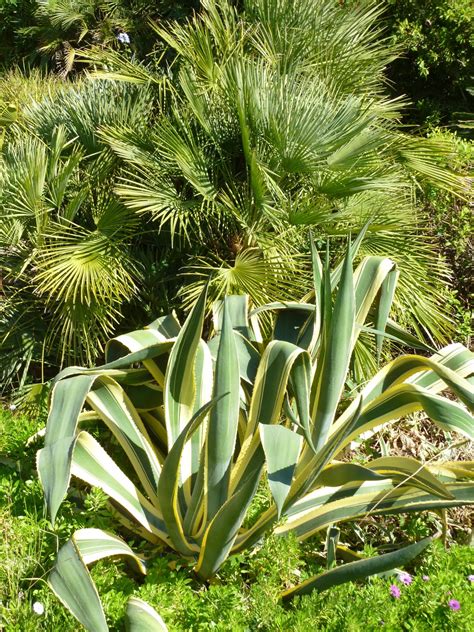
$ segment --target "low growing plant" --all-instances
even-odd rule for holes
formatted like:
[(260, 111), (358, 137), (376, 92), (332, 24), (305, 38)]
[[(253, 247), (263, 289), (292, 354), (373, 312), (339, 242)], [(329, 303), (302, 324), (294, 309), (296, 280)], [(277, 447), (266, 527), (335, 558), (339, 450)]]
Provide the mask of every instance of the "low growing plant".
[[(404, 565), (429, 545), (430, 537), (383, 555), (362, 559), (339, 545), (336, 523), (372, 515), (445, 508), (474, 502), (472, 463), (423, 464), (411, 458), (386, 456), (362, 465), (341, 460), (354, 438), (421, 408), (442, 428), (473, 437), (473, 390), (467, 378), (474, 371), (473, 354), (460, 344), (450, 345), (429, 358), (412, 354), (393, 359), (364, 386), (349, 389), (353, 352), (361, 331), (374, 334), (380, 359), (384, 335), (414, 345), (418, 343), (388, 318), (398, 273), (391, 259), (367, 256), (353, 272), (353, 260), (363, 232), (333, 273), (313, 249), (314, 296), (311, 302), (271, 304), (249, 313), (246, 296), (230, 296), (214, 308), (213, 332), (204, 343), (206, 290), (181, 328), (174, 315), (161, 317), (145, 328), (109, 341), (106, 351), (107, 364), (95, 369), (68, 368), (58, 376), (53, 390), (44, 448), (38, 452), (38, 468), (50, 517), (53, 523), (72, 476), (103, 490), (109, 496), (119, 521), (136, 535), (170, 547), (194, 564), (198, 577), (205, 581), (216, 573), (228, 556), (246, 550), (273, 529), (278, 536), (292, 533), (303, 540), (323, 529), (328, 529), (326, 552), (328, 570), (284, 592), (283, 600)], [(145, 574), (146, 564), (122, 539), (98, 529), (80, 529), (60, 551), (48, 581), (53, 591), (87, 629), (98, 631), (109, 629), (96, 591), (86, 565), (110, 555), (125, 555)], [(127, 458), (118, 463), (85, 428), (97, 418), (105, 423)], [(262, 316), (274, 313), (272, 335), (264, 339), (258, 326)], [(268, 485), (272, 500), (255, 513), (255, 495)], [(438, 395), (447, 387), (461, 402)], [(351, 562), (338, 567), (337, 557)]]

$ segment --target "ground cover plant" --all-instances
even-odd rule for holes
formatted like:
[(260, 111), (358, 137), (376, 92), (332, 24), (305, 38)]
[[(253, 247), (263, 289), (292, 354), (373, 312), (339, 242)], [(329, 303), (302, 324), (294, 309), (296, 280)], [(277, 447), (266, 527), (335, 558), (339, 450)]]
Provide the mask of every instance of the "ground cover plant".
[(388, 0), (386, 18), (389, 32), (402, 49), (402, 54), (390, 67), (388, 74), (396, 94), (407, 94), (412, 104), (408, 115), (410, 122), (416, 122), (427, 126), (445, 124), (463, 127), (469, 123), (472, 131), (473, 81), (474, 68), (473, 61), (474, 42), (472, 37), (474, 16), (474, 10), (469, 0), (440, 0), (434, 3), (416, 0)]
[[(324, 561), (317, 556), (325, 542), (317, 535), (300, 545), (294, 538), (267, 538), (250, 554), (244, 552), (225, 563), (212, 583), (207, 586), (197, 581), (191, 567), (174, 555), (162, 550), (159, 556), (154, 546), (137, 540), (134, 548), (147, 556), (155, 555), (142, 582), (137, 582), (123, 563), (100, 561), (90, 570), (101, 596), (109, 627), (120, 631), (129, 597), (133, 595), (149, 602), (160, 612), (170, 630), (303, 630), (311, 626), (323, 630), (358, 630), (383, 627), (389, 630), (471, 630), (474, 616), (472, 594), (474, 587), (467, 578), (474, 573), (472, 550), (468, 545), (452, 544), (448, 552), (439, 544), (429, 548), (416, 563), (405, 568), (413, 577), (412, 585), (404, 585), (396, 574), (386, 578), (374, 578), (363, 584), (346, 584), (322, 593), (306, 594), (283, 607), (278, 595), (290, 586), (324, 569)], [(78, 624), (45, 585), (44, 579), (56, 555), (58, 538), (61, 543), (76, 529), (98, 525), (114, 533), (114, 519), (106, 507), (106, 496), (97, 489), (87, 492), (77, 487), (75, 498), (61, 504), (54, 531), (44, 518), (42, 491), (34, 473), (36, 444), (25, 447), (28, 438), (44, 425), (45, 419), (2, 408), (0, 414), (0, 518), (2, 530), (0, 545), (0, 619), (4, 627), (15, 632), (34, 632), (38, 630), (76, 632)], [(437, 519), (407, 514), (402, 527), (405, 538), (418, 539), (433, 531)], [(341, 533), (341, 542), (359, 544), (366, 554), (373, 554), (372, 546), (378, 546), (384, 518), (378, 517), (377, 537), (368, 535), (364, 545), (350, 526)], [(399, 600), (392, 596), (389, 589), (393, 583), (402, 590)], [(450, 610), (449, 599), (456, 599), (460, 604), (460, 611)], [(393, 534), (395, 525), (386, 523), (386, 532)], [(21, 464), (17, 469), (11, 462)]]
[[(328, 527), (327, 570), (282, 593), (283, 600), (406, 564), (427, 546), (431, 537), (392, 552), (332, 568), (339, 551), (346, 560), (351, 553), (338, 549), (339, 523), (368, 515), (442, 508), (473, 503), (470, 464), (422, 464), (411, 458), (383, 457), (363, 465), (339, 460), (345, 447), (357, 436), (422, 407), (436, 424), (473, 438), (473, 418), (463, 406), (435, 394), (447, 387), (472, 411), (472, 388), (467, 378), (473, 371), (473, 355), (459, 344), (445, 348), (430, 359), (417, 355), (400, 356), (374, 375), (364, 388), (345, 391), (354, 348), (371, 310), (379, 358), (397, 276), (393, 261), (374, 257), (365, 259), (353, 274), (353, 260), (363, 233), (332, 274), (313, 248), (314, 303), (276, 303), (253, 311), (253, 321), (247, 317), (247, 297), (234, 295), (215, 307), (214, 335), (207, 344), (201, 340), (206, 301), (205, 290), (182, 328), (173, 316), (158, 318), (149, 328), (121, 336), (108, 345), (107, 364), (96, 369), (65, 369), (54, 386), (44, 448), (38, 452), (38, 467), (49, 515), (54, 520), (72, 475), (103, 490), (111, 498), (118, 519), (138, 535), (171, 548), (194, 563), (197, 576), (206, 581), (218, 572), (227, 557), (251, 547), (284, 516), (284, 522), (276, 526), (276, 535), (292, 533), (303, 540)], [(96, 528), (78, 530), (61, 550), (47, 583), (87, 629), (107, 630), (106, 618), (85, 565), (111, 555), (130, 555), (141, 572), (146, 572), (143, 561), (120, 539)], [(130, 464), (118, 463), (83, 426), (98, 418), (103, 421), (125, 453)], [(272, 309), (278, 312), (271, 338), (262, 338), (255, 317)], [(253, 513), (252, 500), (267, 481), (271, 499), (265, 510)], [(76, 582), (81, 582), (81, 596), (77, 596)], [(398, 327), (400, 341), (407, 335)]]

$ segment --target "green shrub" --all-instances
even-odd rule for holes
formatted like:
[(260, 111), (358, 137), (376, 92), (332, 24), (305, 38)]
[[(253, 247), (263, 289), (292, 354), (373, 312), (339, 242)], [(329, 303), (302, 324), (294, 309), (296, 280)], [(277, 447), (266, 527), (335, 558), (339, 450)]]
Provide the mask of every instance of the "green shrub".
[(472, 111), (474, 82), (474, 40), (473, 36), (474, 10), (471, 0), (387, 0), (387, 25), (392, 38), (401, 48), (402, 54), (389, 68), (388, 77), (394, 84), (394, 89), (397, 94), (407, 94), (417, 109), (410, 111), (410, 118), (419, 123), (434, 125), (451, 121), (455, 122), (460, 117), (455, 113)]

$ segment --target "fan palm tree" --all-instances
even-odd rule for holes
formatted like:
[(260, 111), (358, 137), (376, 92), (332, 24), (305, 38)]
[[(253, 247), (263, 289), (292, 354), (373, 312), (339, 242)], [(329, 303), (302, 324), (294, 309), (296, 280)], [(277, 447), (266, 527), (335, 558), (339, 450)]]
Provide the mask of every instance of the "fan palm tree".
[[(449, 328), (443, 304), (442, 284), (446, 271), (429, 242), (419, 234), (423, 223), (414, 203), (417, 183), (423, 179), (462, 194), (467, 183), (439, 166), (450, 147), (402, 132), (398, 120), (401, 103), (385, 98), (382, 72), (396, 53), (380, 33), (380, 9), (369, 1), (353, 9), (320, 0), (257, 0), (245, 3), (241, 14), (226, 0), (205, 0), (203, 13), (184, 24), (178, 23), (155, 29), (174, 55), (168, 79), (155, 75), (115, 54), (106, 54), (108, 71), (97, 73), (112, 80), (136, 81), (153, 87), (160, 94), (158, 112), (151, 127), (140, 131), (130, 126), (104, 125), (99, 134), (126, 166), (115, 189), (122, 201), (132, 210), (152, 216), (176, 240), (204, 244), (187, 269), (196, 276), (183, 292), (186, 299), (193, 302), (210, 272), (214, 275), (210, 290), (210, 301), (228, 292), (247, 292), (255, 303), (303, 294), (301, 268), (307, 264), (299, 254), (307, 247), (307, 226), (311, 226), (319, 242), (359, 232), (369, 219), (371, 225), (360, 254), (389, 255), (397, 261), (404, 281), (397, 292), (395, 306), (413, 328), (435, 340), (444, 340)], [(91, 52), (89, 58), (100, 62), (101, 53)], [(438, 281), (431, 290), (425, 280)]]
[(93, 362), (100, 354), (103, 342), (116, 327), (128, 302), (137, 295), (142, 266), (135, 258), (131, 247), (141, 219), (122, 204), (107, 183), (113, 176), (116, 161), (108, 148), (97, 142), (94, 129), (102, 122), (120, 121), (142, 118), (148, 102), (137, 95), (133, 87), (87, 83), (75, 89), (65, 88), (61, 95), (60, 106), (57, 98), (47, 98), (40, 103), (33, 102), (22, 109), (19, 123), (12, 125), (0, 157), (0, 249), (3, 284), (0, 308), (1, 382), (5, 387), (14, 379), (23, 384), (31, 363), (59, 365), (88, 359)]
[(39, 53), (54, 60), (56, 66), (65, 77), (72, 69), (76, 60), (76, 55), (79, 50), (91, 44), (104, 46), (130, 42), (130, 37), (117, 39), (118, 34), (124, 33), (129, 29), (131, 22), (130, 17), (123, 3), (116, 0), (37, 0), (37, 9), (35, 13), (36, 25), (21, 29), (24, 33), (37, 40)]
[(255, 0), (245, 3), (240, 13), (226, 0), (205, 0), (203, 12), (187, 22), (154, 28), (169, 50), (148, 66), (114, 50), (92, 49), (87, 54), (103, 79), (64, 86), (60, 93), (20, 109), (19, 122), (11, 126), (0, 162), (0, 245), (5, 262), (0, 344), (23, 349), (9, 364), (10, 376), (32, 358), (56, 363), (94, 360), (101, 353), (101, 343), (127, 314), (144, 323), (143, 300), (158, 308), (157, 287), (169, 283), (171, 294), (178, 286), (177, 272), (184, 269), (188, 276), (182, 298), (191, 304), (211, 273), (209, 303), (228, 293), (247, 293), (254, 305), (285, 299), (300, 298), (312, 290), (304, 284), (309, 226), (319, 247), (331, 239), (334, 255), (348, 233), (358, 234), (369, 221), (370, 225), (359, 253), (392, 257), (402, 273), (393, 304), (400, 320), (437, 342), (447, 338), (450, 326), (443, 304), (444, 267), (420, 232), (423, 222), (415, 203), (417, 182), (423, 178), (461, 194), (466, 182), (440, 167), (449, 149), (445, 145), (401, 132), (398, 122), (400, 104), (384, 97), (383, 70), (396, 53), (382, 37), (379, 25), (380, 9), (367, 2), (351, 9), (321, 0)]

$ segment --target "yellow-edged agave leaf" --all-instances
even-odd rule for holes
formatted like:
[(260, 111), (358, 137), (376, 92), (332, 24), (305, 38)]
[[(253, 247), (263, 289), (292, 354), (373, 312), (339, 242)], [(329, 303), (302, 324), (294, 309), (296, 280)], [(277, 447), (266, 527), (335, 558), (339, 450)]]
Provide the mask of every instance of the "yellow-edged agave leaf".
[(474, 478), (474, 462), (461, 461), (463, 462), (444, 462), (440, 464), (435, 463), (428, 466), (429, 471), (433, 474), (440, 480), (444, 482), (452, 482), (456, 480), (469, 480)]
[[(474, 372), (474, 353), (459, 343), (455, 343), (445, 347), (432, 356), (431, 360), (439, 365), (445, 366), (454, 372), (461, 378), (471, 376)], [(433, 370), (427, 370), (408, 378), (409, 382), (426, 388), (433, 392), (439, 392), (445, 389), (445, 385), (443, 379), (443, 375), (435, 373)]]
[[(136, 350), (124, 355), (121, 355), (115, 359), (108, 362), (100, 368), (111, 369), (116, 369), (125, 367), (138, 362), (144, 362), (150, 358), (155, 358), (165, 353), (171, 349), (174, 344), (173, 340), (166, 339), (152, 344), (144, 345), (146, 344), (138, 345)], [(147, 338), (150, 338), (148, 331), (147, 333)]]
[(140, 525), (157, 538), (169, 543), (170, 542), (161, 513), (158, 507), (153, 506), (122, 471), (93, 437), (85, 431), (79, 433), (74, 450), (71, 467), (71, 473), (78, 478), (93, 486), (100, 488), (111, 498), (125, 509)]
[(44, 491), (46, 507), (53, 524), (60, 505), (66, 494), (69, 485), (71, 468), (71, 457), (77, 437), (77, 423), (88, 393), (97, 377), (96, 375), (79, 375), (57, 382), (53, 388), (48, 418), (47, 422), (44, 448), (39, 451), (37, 457), (37, 465), (39, 477)]
[(387, 325), (392, 304), (399, 275), (399, 272), (394, 266), (387, 274), (382, 283), (380, 289), (374, 322), (374, 326), (377, 331), (382, 333), (376, 334), (376, 342), (377, 364), (379, 364), (381, 358), (384, 336), (382, 335), (386, 330)]
[(311, 577), (301, 584), (283, 592), (281, 596), (284, 602), (298, 595), (307, 594), (314, 590), (323, 591), (343, 583), (360, 579), (405, 565), (420, 554), (432, 541), (434, 537), (428, 537), (418, 542), (407, 546), (392, 552), (369, 558), (348, 563), (332, 569), (317, 576)]
[(206, 531), (201, 545), (199, 557), (195, 570), (199, 577), (206, 580), (215, 573), (227, 557), (233, 545), (238, 532), (245, 517), (248, 508), (257, 488), (261, 469), (257, 469), (247, 476), (245, 483), (228, 499), (213, 519)]
[[(356, 312), (356, 322), (361, 325), (365, 322), (370, 309), (391, 273), (396, 271), (395, 264), (391, 259), (382, 257), (365, 257), (354, 272), (354, 285)], [(390, 309), (393, 297), (393, 292), (387, 304)], [(396, 275), (394, 280), (396, 284)]]
[[(301, 362), (301, 358), (309, 355), (306, 351), (286, 341), (272, 341), (266, 348), (262, 355), (257, 374), (249, 411), (247, 427), (239, 455), (231, 475), (230, 494), (235, 491), (246, 477), (245, 471), (252, 472), (259, 469), (263, 464), (264, 456), (261, 448), (258, 427), (259, 423), (270, 424), (277, 423), (280, 417), (284, 398), (290, 375), (294, 366)], [(306, 393), (306, 401), (301, 402), (299, 410), (303, 411), (307, 405), (308, 395)]]
[[(196, 392), (193, 410), (193, 414), (195, 414), (212, 399), (214, 381), (213, 360), (208, 346), (204, 341), (200, 340), (196, 355), (195, 366), (195, 384)], [(184, 458), (190, 459), (190, 466), (191, 480), (188, 480), (184, 490), (188, 504), (189, 503), (191, 494), (191, 488), (194, 483), (202, 462), (201, 456), (205, 438), (205, 423), (202, 423), (192, 435), (189, 444), (189, 448), (185, 445), (184, 454)]]
[[(366, 404), (390, 387), (404, 382), (408, 382), (431, 392), (437, 392), (437, 382), (440, 377), (445, 389), (447, 384), (469, 409), (474, 410), (474, 388), (460, 373), (437, 361), (417, 355), (406, 355), (395, 359), (376, 374), (362, 392)], [(466, 370), (466, 376), (474, 371), (474, 354), (470, 353), (470, 358), (466, 357), (465, 353), (459, 350), (464, 360), (463, 364)], [(419, 375), (428, 370), (433, 376), (431, 383), (423, 378), (427, 375)], [(413, 380), (409, 380), (413, 376), (417, 376)]]
[(235, 449), (239, 419), (240, 401), (240, 375), (237, 350), (230, 317), (227, 298), (224, 302), (220, 338), (215, 367), (215, 378), (213, 396), (216, 401), (210, 412), (207, 430), (206, 451), (204, 466), (205, 472), (204, 476), (205, 486), (207, 518), (209, 522), (228, 498), (231, 465)]
[(61, 601), (84, 626), (89, 632), (107, 631), (108, 629), (99, 596), (86, 566), (106, 557), (119, 556), (130, 560), (139, 572), (146, 574), (146, 568), (144, 563), (123, 540), (102, 530), (90, 528), (77, 530), (68, 542), (60, 549), (54, 566), (48, 578), (49, 585)]
[[(311, 415), (313, 422), (313, 441), (316, 451), (324, 445), (334, 418), (341, 394), (344, 386), (352, 352), (355, 327), (355, 302), (352, 264), (352, 260), (348, 253), (344, 261), (340, 286), (338, 290), (322, 361), (321, 373), (316, 373), (318, 380), (315, 389), (315, 396)], [(330, 302), (325, 297), (325, 302)]]
[(247, 437), (251, 436), (258, 423), (272, 424), (278, 422), (289, 377), (294, 364), (300, 356), (308, 355), (306, 351), (295, 345), (284, 341), (272, 341), (266, 348), (262, 355), (257, 374), (249, 414), (249, 419), (247, 431)]
[[(180, 332), (172, 348), (166, 369), (164, 395), (164, 402), (168, 439), (168, 445), (170, 449), (190, 420), (193, 415), (196, 394), (195, 383), (195, 361), (201, 335), (206, 302), (207, 286), (203, 291)], [(189, 462), (188, 471), (183, 474), (184, 481), (191, 475), (191, 466)]]
[(456, 402), (452, 401), (410, 384), (405, 383), (394, 386), (387, 390), (363, 407), (357, 423), (354, 428), (345, 438), (341, 448), (365, 431), (419, 410), (424, 410), (433, 422), (445, 430), (458, 432), (471, 439), (474, 438), (474, 420), (472, 415)]
[(355, 463), (333, 463), (323, 469), (317, 480), (319, 485), (330, 487), (338, 487), (344, 485), (349, 482), (375, 480), (383, 480), (385, 477), (366, 467)]
[(322, 306), (323, 302), (322, 292), (323, 284), (323, 268), (322, 263), (314, 242), (312, 232), (310, 235), (313, 278), (313, 283), (315, 299), (315, 310), (313, 334), (309, 350), (312, 355), (315, 352), (317, 343), (320, 335), (321, 327)]
[(173, 445), (163, 466), (158, 489), (158, 495), (160, 506), (169, 536), (175, 548), (183, 554), (191, 557), (197, 548), (185, 535), (183, 527), (183, 519), (178, 500), (180, 468), (184, 447), (201, 424), (211, 408), (217, 402), (213, 400), (197, 411)]
[(132, 564), (137, 571), (145, 575), (147, 571), (145, 563), (143, 559), (134, 553), (132, 549), (120, 538), (103, 530), (94, 528), (84, 528), (75, 532), (73, 536), (74, 541), (80, 553), (83, 563), (87, 566), (92, 563), (104, 558), (114, 556), (123, 556)]
[(280, 517), (284, 504), (289, 492), (291, 485), (295, 468), (301, 448), (302, 437), (283, 426), (278, 425), (260, 424), (260, 434), (263, 448), (267, 464), (267, 470), (269, 486), (278, 509), (278, 517)]
[(121, 387), (113, 380), (104, 376), (97, 379), (93, 389), (88, 392), (87, 399), (88, 403), (110, 429), (115, 436), (130, 460), (148, 497), (157, 505), (157, 490), (161, 467), (154, 451), (147, 431), (138, 413)]
[[(155, 349), (157, 345), (161, 345), (169, 339), (156, 329), (143, 329), (124, 334), (109, 341), (106, 346), (106, 364), (110, 364), (119, 359), (127, 358), (130, 354), (142, 351), (146, 349)], [(167, 344), (160, 348), (166, 349)], [(155, 352), (152, 357), (157, 357)]]
[(146, 602), (136, 597), (131, 597), (127, 603), (126, 616), (126, 628), (127, 632), (168, 632), (168, 628), (159, 614)]
[(368, 514), (393, 514), (411, 511), (433, 510), (452, 507), (462, 504), (474, 504), (474, 487), (471, 482), (447, 483), (446, 487), (453, 498), (442, 498), (419, 489), (407, 486), (394, 487), (391, 481), (386, 479), (386, 481), (371, 481), (347, 485), (337, 488), (321, 488), (308, 494), (285, 512), (288, 517), (287, 522), (274, 530), (277, 535), (283, 535), (292, 531), (300, 539), (306, 539), (332, 523), (361, 518)]
[(443, 483), (442, 483), (421, 463), (415, 459), (410, 457), (383, 457), (370, 462), (369, 466), (370, 470), (377, 473), (386, 478), (391, 478), (397, 482), (418, 487), (427, 491), (434, 495), (438, 495), (443, 498), (452, 499), (452, 495)]
[(88, 632), (108, 632), (108, 627), (98, 593), (76, 544), (72, 537), (58, 552), (55, 564), (48, 577), (48, 584), (59, 599), (85, 628)]

